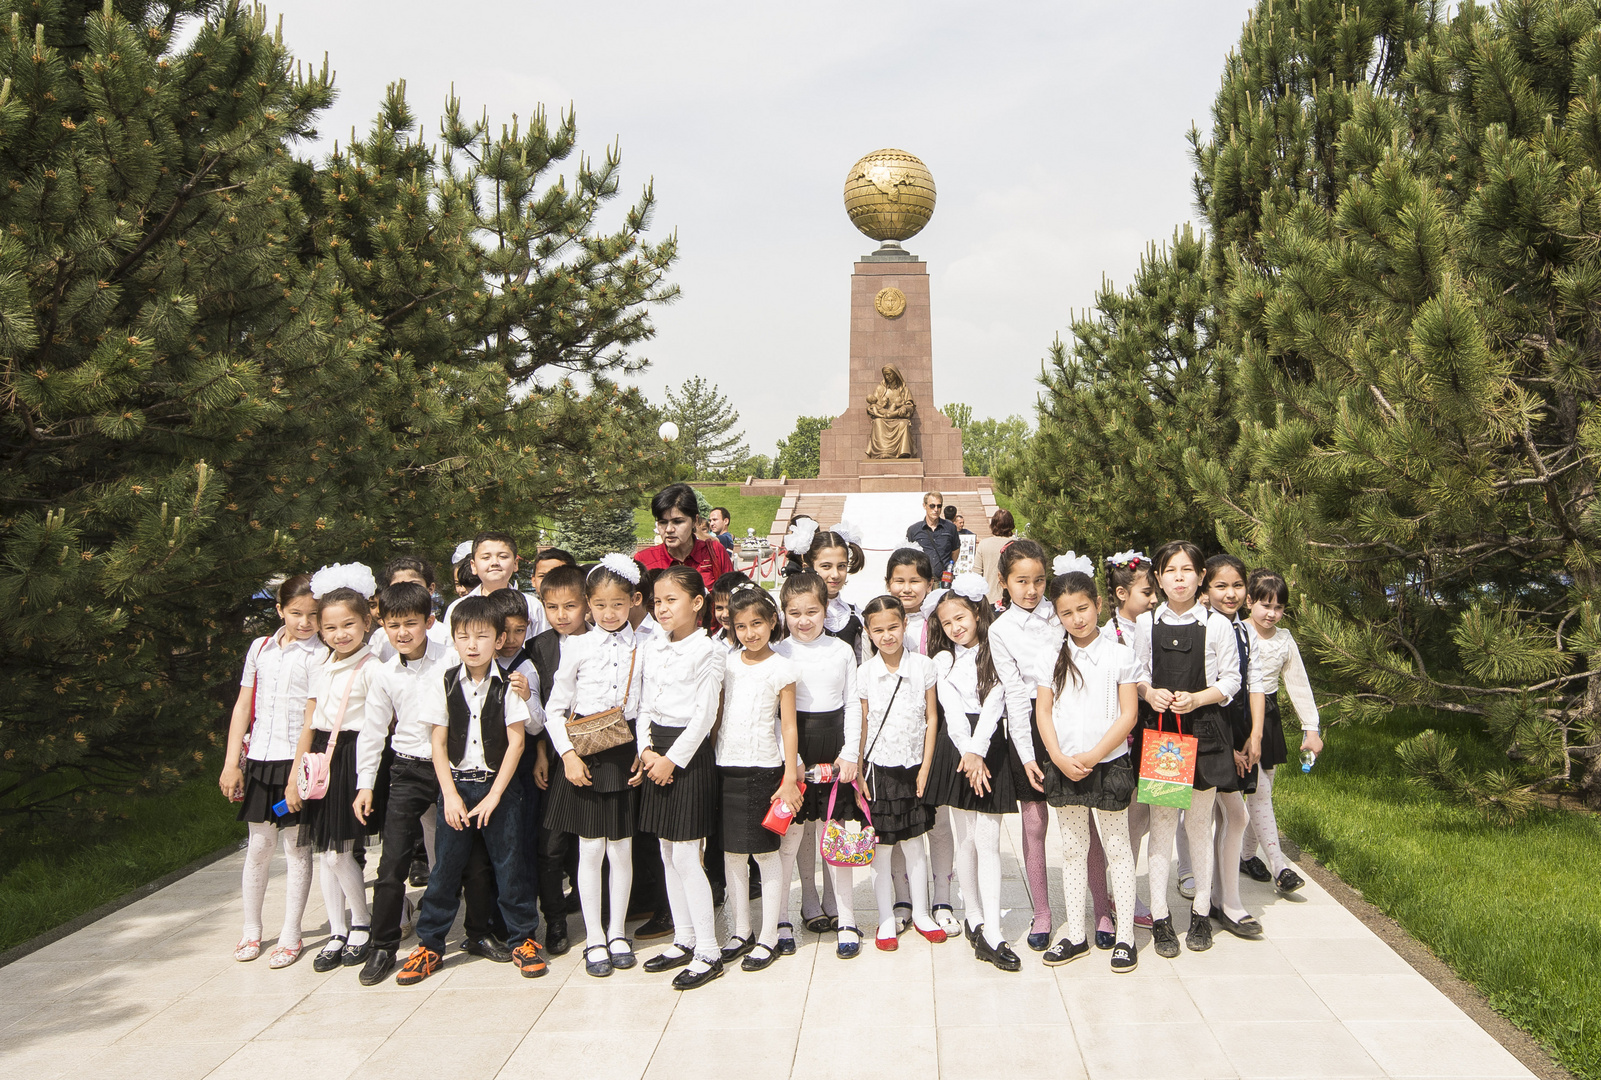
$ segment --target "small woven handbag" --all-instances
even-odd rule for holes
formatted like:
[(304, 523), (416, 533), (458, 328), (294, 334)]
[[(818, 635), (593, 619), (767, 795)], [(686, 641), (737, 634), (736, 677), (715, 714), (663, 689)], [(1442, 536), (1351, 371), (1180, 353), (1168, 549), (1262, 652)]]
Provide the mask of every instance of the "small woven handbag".
[(631, 652), (628, 680), (625, 684), (625, 696), (621, 705), (597, 713), (571, 718), (566, 722), (566, 733), (575, 751), (582, 757), (588, 757), (633, 741), (635, 737), (628, 725), (625, 713), (638, 648)]

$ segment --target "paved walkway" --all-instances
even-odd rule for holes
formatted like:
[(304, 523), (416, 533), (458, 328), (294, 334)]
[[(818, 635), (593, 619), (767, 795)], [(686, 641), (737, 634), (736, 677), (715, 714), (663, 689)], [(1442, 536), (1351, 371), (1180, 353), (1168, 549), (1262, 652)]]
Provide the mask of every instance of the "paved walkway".
[[(1266, 926), (1267, 941), (1245, 943), (1220, 932), (1211, 952), (1161, 960), (1141, 930), (1138, 972), (1114, 977), (1102, 952), (1062, 969), (1047, 969), (1024, 948), (1024, 971), (1006, 975), (975, 961), (964, 942), (931, 946), (910, 934), (893, 955), (871, 949), (847, 963), (804, 933), (799, 953), (756, 975), (734, 971), (705, 988), (682, 996), (637, 968), (602, 981), (586, 977), (575, 949), (540, 980), (522, 980), (514, 969), (452, 952), (444, 970), (417, 988), (360, 988), (354, 969), (316, 975), (308, 958), (283, 972), (230, 960), (238, 932), (239, 856), (230, 857), (0, 970), (0, 1077), (53, 1080), (229, 1078), (287, 1080), (357, 1077), (532, 1077), (780, 1080), (829, 1072), (846, 1054), (863, 1058), (851, 1071), (878, 1080), (1160, 1077), (1530, 1077), (1522, 1065), (1312, 881), (1293, 901), (1247, 880), (1244, 900)], [(1014, 816), (1006, 859), (1007, 935), (1020, 941), (1027, 923)], [(275, 927), (281, 914), (277, 881), (269, 892), (266, 924)], [(307, 927), (323, 922), (319, 891), (314, 887)], [(857, 910), (871, 904), (863, 873)]]

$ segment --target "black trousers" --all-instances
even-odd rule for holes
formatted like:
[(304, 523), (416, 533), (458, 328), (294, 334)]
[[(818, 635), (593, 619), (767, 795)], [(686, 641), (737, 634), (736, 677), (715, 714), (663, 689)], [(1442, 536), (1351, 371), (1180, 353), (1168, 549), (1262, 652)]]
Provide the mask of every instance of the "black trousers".
[[(439, 798), (437, 778), (432, 763), (396, 757), (391, 767), (388, 803), (382, 829), (383, 849), (373, 893), (371, 938), (376, 948), (397, 949), (408, 874), (415, 846), (422, 840), (422, 814), (433, 813)], [(498, 901), (493, 866), (480, 837), (475, 844), (463, 880), (466, 911), (466, 936), (473, 938), (495, 934), (498, 917)]]

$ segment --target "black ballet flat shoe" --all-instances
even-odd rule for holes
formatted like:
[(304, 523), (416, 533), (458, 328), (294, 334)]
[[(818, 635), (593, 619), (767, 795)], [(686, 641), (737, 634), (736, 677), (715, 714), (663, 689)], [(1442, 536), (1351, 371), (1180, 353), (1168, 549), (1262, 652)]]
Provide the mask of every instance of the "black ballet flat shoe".
[(1179, 955), (1180, 949), (1179, 942), (1172, 923), (1172, 917), (1168, 916), (1160, 919), (1153, 920), (1152, 927), (1153, 944), (1158, 955), (1170, 959), (1175, 958)]
[(1272, 875), (1260, 858), (1255, 855), (1240, 862), (1240, 873), (1256, 881), (1264, 883), (1272, 881)]
[(1209, 950), (1213, 944), (1213, 934), (1210, 919), (1206, 916), (1193, 912), (1189, 929), (1185, 939), (1185, 946), (1189, 951), (1200, 952)]
[(643, 970), (648, 973), (658, 973), (688, 965), (694, 958), (693, 950), (687, 950), (675, 944), (670, 950), (644, 961)]
[(836, 945), (836, 955), (841, 959), (849, 959), (857, 957), (860, 953), (861, 948), (860, 937), (860, 932), (855, 926), (840, 926), (838, 932), (843, 933), (849, 932), (856, 935), (858, 940), (853, 942), (838, 941)]
[(1021, 960), (1006, 942), (1002, 941), (996, 946), (991, 947), (981, 933), (975, 942), (975, 958), (991, 964), (999, 970), (1009, 972), (1017, 972), (1021, 970)]
[(513, 951), (509, 946), (492, 936), (487, 935), (480, 938), (470, 938), (464, 941), (462, 948), (468, 954), (481, 957), (496, 963), (510, 963), (513, 959)]
[(712, 962), (710, 967), (705, 972), (696, 972), (687, 969), (678, 973), (671, 982), (672, 989), (683, 991), (697, 988), (722, 976), (724, 972), (724, 965), (721, 959)]
[(364, 986), (374, 986), (386, 980), (394, 968), (396, 960), (395, 949), (373, 948), (369, 953), (364, 966), (358, 977), (360, 984)]
[(1126, 973), (1134, 971), (1138, 965), (1136, 946), (1131, 943), (1118, 942), (1114, 949), (1110, 964), (1113, 973)]
[(813, 934), (820, 934), (827, 932), (832, 928), (832, 918), (824, 913), (803, 920), (803, 927)]
[(749, 954), (745, 956), (741, 962), (741, 971), (752, 972), (763, 970), (775, 961), (779, 954), (778, 950), (757, 943)]
[(1045, 952), (1050, 946), (1050, 936), (1048, 932), (1030, 932), (1026, 939), (1028, 947), (1033, 951), (1038, 952)]
[(606, 946), (589, 946), (584, 949), (584, 959), (586, 974), (593, 977), (602, 978), (611, 976), (614, 970), (610, 954)]
[(1296, 891), (1303, 887), (1305, 882), (1294, 870), (1287, 868), (1280, 873), (1275, 881), (1276, 888), (1281, 892), (1288, 893)]
[[(626, 938), (621, 937), (611, 939), (608, 943), (611, 965), (618, 970), (627, 970), (636, 966), (637, 958), (632, 948), (632, 942)], [(613, 947), (620, 942), (624, 947), (621, 951)]]
[[(778, 927), (781, 931), (776, 950), (779, 955), (795, 955), (797, 947), (793, 932), (793, 925), (786, 922), (778, 923)], [(784, 929), (791, 931), (789, 935), (781, 934)]]
[(731, 937), (728, 944), (721, 949), (721, 956), (724, 963), (729, 963), (749, 953), (755, 946), (755, 936), (741, 938), (737, 936)]
[(313, 970), (319, 973), (326, 973), (337, 969), (342, 966), (342, 947), (348, 943), (348, 937), (344, 935), (332, 935), (329, 940), (328, 944), (339, 943), (341, 947), (330, 949), (326, 946), (315, 955), (313, 962)]
[(358, 967), (364, 964), (371, 950), (370, 926), (352, 926), (351, 931), (363, 931), (368, 933), (368, 939), (359, 946), (346, 944), (340, 953), (341, 965), (345, 967)]
[(1095, 945), (1098, 950), (1105, 951), (1114, 948), (1116, 940), (1114, 931), (1103, 931), (1097, 930), (1095, 934)]
[(1058, 941), (1054, 946), (1045, 952), (1042, 958), (1044, 965), (1053, 967), (1065, 965), (1088, 954), (1090, 950), (1089, 941), (1085, 941), (1075, 944), (1064, 938)]
[(571, 941), (565, 923), (565, 916), (558, 919), (548, 920), (547, 934), (543, 947), (547, 955), (551, 957), (558, 957), (566, 954), (571, 948)]
[(1213, 906), (1210, 913), (1210, 918), (1218, 923), (1223, 929), (1237, 937), (1248, 940), (1260, 940), (1263, 936), (1263, 928), (1255, 918), (1248, 914), (1242, 919), (1237, 921), (1228, 917), (1221, 908)]

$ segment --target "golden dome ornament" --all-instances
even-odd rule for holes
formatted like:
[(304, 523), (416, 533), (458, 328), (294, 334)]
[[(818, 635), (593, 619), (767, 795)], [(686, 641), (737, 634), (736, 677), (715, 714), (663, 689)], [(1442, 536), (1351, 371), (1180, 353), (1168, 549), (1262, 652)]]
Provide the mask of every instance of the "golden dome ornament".
[(892, 250), (899, 248), (899, 243), (916, 235), (928, 224), (935, 206), (936, 191), (932, 174), (919, 158), (902, 150), (885, 148), (866, 155), (850, 168), (844, 188), (845, 207), (850, 220), (861, 232)]
[(887, 319), (895, 319), (904, 313), (907, 301), (905, 294), (898, 288), (892, 286), (881, 289), (876, 295), (874, 305), (878, 314)]

